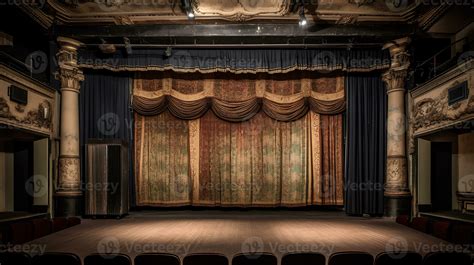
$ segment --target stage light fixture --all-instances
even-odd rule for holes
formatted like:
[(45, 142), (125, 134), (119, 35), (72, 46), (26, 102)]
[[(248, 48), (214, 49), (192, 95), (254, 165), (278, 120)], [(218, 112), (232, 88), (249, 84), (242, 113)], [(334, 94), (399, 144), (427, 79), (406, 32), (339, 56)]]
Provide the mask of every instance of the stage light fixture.
[(305, 16), (305, 10), (303, 6), (300, 11), (299, 25), (302, 27), (306, 26), (307, 24), (307, 20)]
[(191, 10), (190, 9), (187, 13), (188, 18), (190, 19), (194, 19), (195, 17), (195, 15), (193, 11)]
[(172, 55), (172, 47), (169, 46), (165, 51), (166, 58), (167, 57), (171, 57)]

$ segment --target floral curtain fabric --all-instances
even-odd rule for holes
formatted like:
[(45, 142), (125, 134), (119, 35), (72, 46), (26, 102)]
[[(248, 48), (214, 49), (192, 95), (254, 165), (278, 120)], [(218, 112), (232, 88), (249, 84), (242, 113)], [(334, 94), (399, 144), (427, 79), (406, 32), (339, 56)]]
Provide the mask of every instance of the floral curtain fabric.
[(171, 206), (184, 205), (258, 207), (322, 205), (343, 205), (343, 151), (342, 114), (345, 105), (343, 77), (335, 74), (311, 79), (311, 73), (298, 72), (282, 75), (179, 74), (167, 72), (139, 73), (134, 81), (135, 137), (135, 154), (136, 194), (137, 206)]

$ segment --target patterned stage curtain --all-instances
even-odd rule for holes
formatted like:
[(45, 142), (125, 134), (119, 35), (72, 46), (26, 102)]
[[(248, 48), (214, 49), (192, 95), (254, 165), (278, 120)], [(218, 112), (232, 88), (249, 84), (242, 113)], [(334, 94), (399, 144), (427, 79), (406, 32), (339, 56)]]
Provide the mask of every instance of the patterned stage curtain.
[[(137, 112), (135, 122), (135, 155), (137, 198), (137, 206), (175, 206), (180, 205), (261, 207), (321, 205), (343, 205), (343, 153), (342, 114), (320, 114), (313, 111), (303, 111), (287, 121), (281, 121), (269, 115), (265, 109), (248, 112), (234, 112), (235, 108), (225, 105), (223, 110), (207, 110), (192, 119), (186, 119), (173, 112), (173, 108), (166, 108), (153, 115), (147, 115)], [(238, 77), (240, 79), (224, 78), (213, 81), (213, 100), (231, 103), (254, 99), (258, 78)], [(288, 79), (281, 76), (274, 80), (266, 79), (264, 89), (271, 95), (277, 95), (283, 100), (301, 92), (304, 81)], [(202, 90), (212, 82), (192, 81), (197, 77), (186, 76), (181, 79), (167, 80), (172, 84), (174, 89), (190, 97)], [(324, 95), (333, 95), (344, 91), (342, 83), (335, 78), (306, 81), (310, 90)], [(164, 80), (148, 78), (135, 80), (137, 90), (155, 93), (163, 88)], [(237, 122), (232, 122), (222, 119), (221, 115), (242, 120)], [(252, 113), (250, 118), (238, 116)], [(295, 115), (289, 111), (286, 115)]]
[(135, 157), (136, 175), (136, 187), (137, 205), (185, 205), (191, 202), (190, 197), (192, 185), (189, 174), (189, 153), (188, 122), (174, 117), (170, 113), (166, 112), (159, 115), (146, 117), (136, 114), (135, 119), (135, 145), (136, 153)]

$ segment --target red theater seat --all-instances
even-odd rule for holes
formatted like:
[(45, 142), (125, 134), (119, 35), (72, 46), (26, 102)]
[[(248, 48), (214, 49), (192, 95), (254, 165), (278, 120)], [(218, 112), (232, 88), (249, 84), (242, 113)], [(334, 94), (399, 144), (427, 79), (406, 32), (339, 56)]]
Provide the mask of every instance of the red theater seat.
[(16, 222), (18, 223), (14, 223), (10, 224), (10, 240), (12, 244), (22, 244), (30, 241), (33, 240), (33, 224), (30, 222)]
[(206, 265), (210, 264), (217, 265), (228, 265), (229, 263), (228, 259), (224, 255), (218, 254), (203, 254), (200, 253), (196, 254), (192, 254), (185, 257), (183, 261), (183, 265)]
[(35, 219), (31, 221), (33, 225), (34, 236), (35, 240), (36, 238), (40, 238), (47, 235), (51, 234), (52, 232), (51, 222), (49, 220), (45, 219)]
[(410, 226), (410, 217), (407, 215), (403, 215), (401, 216), (397, 216), (396, 221), (398, 223), (406, 226)]
[(42, 255), (34, 257), (33, 261), (33, 265), (82, 265), (81, 260), (77, 255), (70, 253), (45, 253)]
[(374, 261), (374, 259), (372, 255), (368, 253), (364, 252), (339, 252), (331, 255), (329, 259), (328, 265), (348, 265), (352, 264), (357, 265), (373, 265)]
[(429, 227), (429, 222), (428, 218), (422, 217), (417, 217), (413, 218), (410, 226), (415, 229), (422, 232), (427, 233), (429, 232), (428, 225)]
[(432, 234), (437, 237), (442, 239), (448, 241), (450, 240), (451, 228), (451, 223), (446, 221), (437, 221), (433, 223), (432, 230)]
[(232, 261), (232, 265), (277, 265), (277, 258), (273, 255), (269, 253), (261, 253), (255, 254), (245, 253), (241, 253), (233, 257)]
[(420, 254), (413, 252), (384, 252), (377, 255), (374, 265), (421, 265), (422, 263), (422, 257)]
[(68, 222), (66, 218), (62, 217), (56, 217), (51, 220), (52, 226), (52, 228), (53, 232), (57, 232), (66, 229), (68, 226)]
[(317, 265), (324, 265), (326, 264), (326, 260), (325, 256), (319, 253), (291, 253), (284, 256), (283, 256), (281, 261), (281, 265), (300, 265), (304, 264)]
[(81, 219), (77, 217), (69, 217), (67, 220), (67, 226), (70, 227), (81, 224)]
[(25, 253), (17, 252), (0, 252), (0, 264), (3, 265), (30, 265), (31, 263), (31, 259), (29, 255)]
[(121, 254), (113, 254), (109, 255), (101, 254), (92, 254), (84, 258), (84, 265), (131, 265), (131, 261), (129, 257), (127, 255)]
[(455, 265), (472, 265), (472, 263), (471, 259), (469, 255), (465, 253), (459, 253), (453, 252), (449, 253), (445, 252), (436, 252), (434, 253), (430, 253), (425, 256), (423, 261), (423, 265), (446, 265), (450, 264)]
[(462, 245), (471, 244), (472, 242), (472, 236), (474, 229), (474, 225), (464, 224), (454, 224), (452, 228), (451, 235), (451, 242), (457, 244), (464, 244)]
[(152, 253), (148, 254), (142, 254), (137, 256), (134, 260), (134, 264), (137, 265), (154, 265), (158, 264), (169, 265), (180, 265), (180, 259), (176, 255), (168, 254), (155, 253)]

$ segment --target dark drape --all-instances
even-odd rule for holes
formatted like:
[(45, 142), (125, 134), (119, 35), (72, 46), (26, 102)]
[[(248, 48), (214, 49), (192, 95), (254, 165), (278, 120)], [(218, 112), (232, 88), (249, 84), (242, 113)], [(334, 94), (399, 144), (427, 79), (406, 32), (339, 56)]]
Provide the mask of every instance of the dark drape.
[(271, 74), (286, 73), (297, 70), (318, 71), (333, 71), (338, 70), (350, 72), (367, 72), (379, 69), (387, 69), (390, 64), (390, 56), (387, 50), (378, 49), (250, 49), (173, 49), (172, 55), (165, 55), (165, 49), (134, 49), (132, 53), (128, 54), (123, 50), (119, 50), (112, 55), (105, 55), (95, 50), (80, 49), (78, 58), (79, 64), (82, 68), (99, 69), (105, 69), (113, 71), (162, 71), (169, 70), (188, 73), (196, 72), (203, 73), (228, 72), (239, 74), (246, 73), (267, 73)]
[[(85, 165), (85, 149), (88, 139), (120, 139), (128, 142), (130, 150), (133, 150), (133, 127), (133, 123), (130, 106), (131, 78), (126, 74), (98, 71), (85, 73), (85, 79), (81, 85), (80, 98), (80, 132), (81, 154), (81, 176), (84, 181)], [(129, 168), (133, 168), (131, 164)]]
[(383, 191), (385, 174), (386, 154), (386, 113), (387, 107), (386, 90), (379, 74), (375, 73), (369, 75), (349, 75), (346, 80), (347, 102), (347, 124), (345, 186), (345, 207), (348, 214), (355, 215), (368, 214), (375, 215), (379, 215), (383, 214), (384, 208), (384, 200)]

